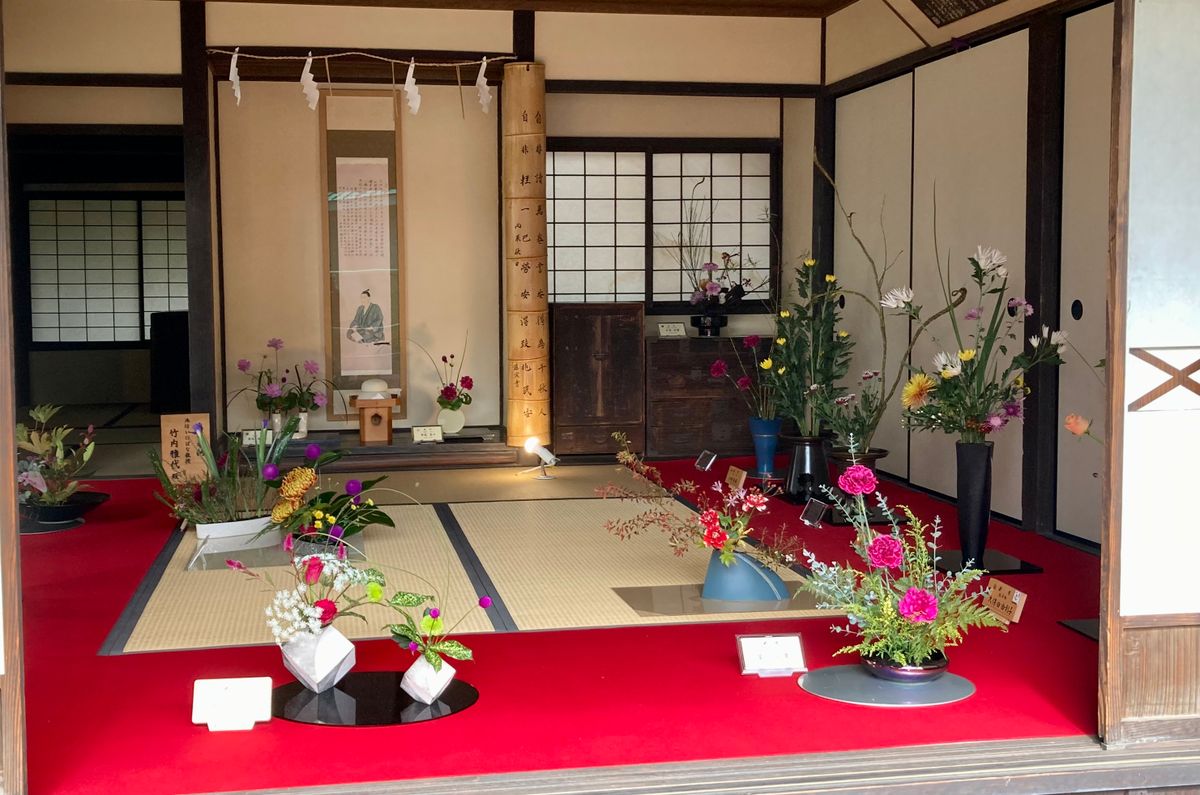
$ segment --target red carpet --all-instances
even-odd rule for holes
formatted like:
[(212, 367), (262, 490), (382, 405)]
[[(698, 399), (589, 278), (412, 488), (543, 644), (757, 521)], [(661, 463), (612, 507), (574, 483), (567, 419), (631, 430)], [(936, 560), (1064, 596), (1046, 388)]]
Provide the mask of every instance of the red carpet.
[[(953, 670), (975, 682), (979, 693), (959, 705), (911, 710), (881, 710), (833, 704), (803, 693), (792, 678), (760, 680), (739, 675), (733, 636), (738, 633), (801, 631), (810, 668), (852, 661), (830, 656), (837, 646), (825, 620), (755, 622), (475, 636), (470, 640), (478, 661), (460, 666), (461, 676), (481, 690), (480, 703), (461, 715), (413, 727), (332, 729), (275, 721), (245, 733), (214, 734), (190, 724), (191, 685), (195, 678), (266, 675), (288, 681), (276, 647), (267, 647), (99, 657), (97, 651), (172, 529), (164, 508), (150, 496), (155, 484), (144, 480), (97, 483), (114, 496), (75, 531), (22, 538), (30, 777), (32, 793), (191, 793), (542, 769), (834, 751), (928, 743), (1095, 734), (1097, 645), (1054, 622), (1098, 613), (1098, 558), (996, 523), (989, 545), (1041, 564), (1046, 573), (1004, 578), (1031, 595), (1022, 622), (1009, 632), (979, 631), (951, 655)], [(409, 662), (389, 640), (358, 643), (358, 669), (403, 669)], [(948, 521), (947, 538), (954, 538), (952, 508), (929, 497), (889, 485), (892, 502), (906, 502), (927, 518), (940, 511)], [(804, 531), (808, 546), (822, 558), (845, 555), (848, 528)], [(797, 509), (773, 501), (770, 518), (800, 528)], [(663, 469), (693, 478), (691, 467), (680, 462)]]

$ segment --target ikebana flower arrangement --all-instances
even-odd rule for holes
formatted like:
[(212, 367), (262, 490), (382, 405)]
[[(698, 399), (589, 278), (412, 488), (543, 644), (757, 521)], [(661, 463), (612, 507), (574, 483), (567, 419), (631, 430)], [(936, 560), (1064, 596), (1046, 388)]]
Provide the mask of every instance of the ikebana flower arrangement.
[(266, 585), (274, 594), (271, 603), (265, 608), (266, 622), (274, 640), (281, 648), (285, 665), (309, 690), (319, 693), (333, 687), (355, 664), (354, 645), (332, 625), (335, 621), (352, 617), (367, 622), (360, 609), (371, 604), (388, 605), (384, 601), (385, 577), (378, 569), (357, 567), (348, 561), (344, 543), (339, 540), (337, 553), (298, 554), (291, 536), (285, 536), (282, 543), (290, 558), (286, 573), (290, 581), (276, 585), (269, 572), (258, 573), (236, 560), (227, 560), (228, 567)]
[[(448, 629), (437, 596), (412, 593), (397, 593), (388, 603), (403, 614), (403, 622), (388, 625), (393, 641), (416, 656), (416, 660), (407, 670), (401, 684), (406, 693), (422, 703), (431, 704), (441, 695), (452, 680), (457, 670), (443, 658), (465, 661), (474, 659), (472, 651), (461, 642), (450, 637), (465, 618), (465, 614)], [(478, 600), (478, 607), (485, 609), (492, 605), (491, 597), (483, 596)], [(411, 611), (416, 608), (423, 608), (418, 619)]]
[(839, 293), (836, 277), (829, 275), (819, 280), (815, 279), (817, 261), (808, 257), (796, 271), (795, 286), (796, 301), (779, 311), (776, 320), (776, 345), (772, 353), (777, 367), (775, 379), (777, 401), (780, 413), (794, 420), (800, 437), (818, 438), (821, 431), (820, 405), (823, 399), (837, 398), (847, 390), (833, 385), (847, 374), (854, 344), (852, 338), (840, 325)]
[(844, 440), (865, 438), (874, 432), (883, 399), (883, 382), (880, 371), (868, 370), (861, 374), (855, 386), (855, 391), (836, 394), (838, 390), (821, 388), (818, 392), (817, 414), (838, 439)]
[[(265, 434), (258, 434), (255, 445), (244, 446), (239, 435), (221, 434), (223, 451), (217, 454), (205, 436), (202, 424), (197, 423), (190, 429), (205, 466), (205, 475), (198, 479), (180, 483), (172, 480), (158, 451), (150, 451), (151, 463), (163, 491), (155, 496), (170, 508), (173, 515), (193, 526), (213, 525), (263, 519), (271, 510), (271, 493), (277, 485), (279, 464), (299, 422), (293, 416), (268, 445)], [(258, 521), (241, 531), (246, 534), (253, 534), (264, 528), (265, 521)]]
[[(265, 415), (281, 415), (296, 407), (296, 393), (288, 383), (288, 373), (280, 367), (279, 352), (285, 347), (281, 338), (270, 338), (265, 345), (274, 353), (263, 353), (258, 370), (253, 370), (253, 363), (248, 359), (238, 359), (237, 369), (249, 377), (253, 384), (233, 392), (231, 400), (248, 391), (253, 393), (256, 407)], [(275, 428), (275, 433), (279, 432), (280, 428)], [(269, 362), (273, 355), (273, 363)]]
[(309, 444), (305, 451), (306, 463), (281, 475), (276, 466), (266, 470), (264, 477), (271, 476), (269, 483), (277, 488), (277, 498), (270, 514), (270, 522), (262, 532), (274, 530), (298, 543), (336, 547), (341, 550), (345, 540), (358, 534), (372, 524), (395, 528), (394, 520), (376, 505), (370, 493), (387, 476), (365, 481), (350, 479), (341, 490), (320, 490), (308, 496), (318, 485), (320, 468), (339, 459), (340, 451), (322, 451), (318, 444)]
[[(849, 289), (834, 280), (829, 289), (832, 293), (829, 300), (838, 301), (843, 295), (859, 299), (873, 314), (879, 330), (880, 353), (877, 366), (870, 366), (869, 371), (880, 373), (875, 378), (883, 379), (871, 388), (879, 391), (879, 400), (872, 400), (872, 411), (861, 405), (861, 415), (854, 428), (859, 457), (869, 461), (886, 456), (888, 451), (873, 446), (874, 436), (889, 404), (910, 375), (909, 363), (915, 346), (935, 321), (946, 315), (951, 315), (966, 298), (966, 289), (945, 287), (946, 306), (927, 316), (910, 286), (904, 285), (890, 287), (893, 270), (899, 260), (900, 252), (889, 252), (885, 234), (883, 238), (883, 249), (878, 256), (868, 247), (855, 226), (854, 214), (845, 208), (836, 183), (818, 160), (813, 163), (832, 188), (837, 206), (858, 249), (869, 266), (872, 284), (864, 290)], [(888, 337), (888, 319), (897, 317), (908, 318), (910, 331), (906, 335), (908, 343), (894, 360)], [(826, 416), (841, 413), (830, 403), (852, 390), (838, 387), (834, 378), (822, 384), (821, 398)], [(836, 449), (832, 457), (844, 466), (848, 461), (849, 436), (839, 434), (836, 439), (841, 449)], [(860, 404), (865, 404), (860, 388)]]
[(772, 355), (776, 346), (786, 344), (784, 337), (773, 340), (765, 356), (760, 358), (759, 350), (762, 340), (758, 335), (750, 335), (741, 339), (741, 350), (731, 340), (731, 351), (737, 370), (733, 373), (725, 359), (717, 359), (710, 366), (710, 376), (714, 378), (727, 378), (735, 387), (751, 412), (750, 427), (756, 454), (756, 476), (764, 478), (774, 478), (774, 460), (783, 419), (778, 416), (776, 403), (777, 379), (787, 374), (787, 366), (775, 362)]
[[(911, 428), (957, 435), (959, 533), (964, 560), (983, 561), (990, 511), (992, 445), (987, 438), (1012, 422), (1022, 420), (1026, 372), (1039, 365), (1056, 366), (1062, 363), (1061, 352), (1067, 341), (1065, 331), (1051, 331), (1046, 325), (1028, 339), (1028, 348), (1021, 349), (1020, 329), (1034, 313), (1034, 307), (1021, 297), (1007, 297), (1007, 258), (997, 250), (980, 246), (969, 260), (976, 299), (960, 319), (954, 310), (949, 313), (953, 336), (951, 352), (940, 351), (934, 358), (932, 372), (917, 368), (902, 392), (905, 422)], [(955, 307), (949, 287), (949, 266), (944, 274), (939, 263), (939, 278), (947, 308)]]
[[(620, 448), (616, 459), (632, 473), (638, 487), (609, 484), (597, 490), (598, 496), (617, 499), (647, 506), (645, 510), (628, 519), (611, 519), (605, 523), (606, 530), (624, 540), (651, 530), (663, 531), (675, 555), (680, 556), (692, 548), (710, 549), (710, 560), (704, 596), (711, 598), (766, 600), (787, 598), (786, 588), (773, 570), (788, 567), (796, 560), (796, 539), (782, 529), (767, 534), (755, 532), (751, 526), (753, 519), (768, 510), (768, 498), (757, 488), (730, 489), (718, 481), (709, 489), (701, 489), (694, 482), (685, 480), (667, 486), (658, 469), (646, 463), (634, 452), (624, 434), (617, 432), (612, 435)], [(681, 498), (696, 507), (697, 514), (683, 514), (677, 506)], [(741, 597), (726, 594), (747, 590), (754, 595)]]
[(313, 360), (306, 360), (301, 364), (294, 365), (295, 381), (287, 388), (291, 404), (299, 413), (299, 427), (294, 437), (303, 439), (307, 437), (308, 412), (318, 410), (328, 403), (327, 392), (335, 392), (336, 388), (331, 382), (320, 376), (320, 364)]
[(438, 415), (438, 422), (446, 433), (458, 433), (465, 425), (465, 418), (462, 409), (473, 402), (470, 390), (474, 388), (474, 382), (471, 376), (463, 374), (463, 368), (469, 337), (469, 333), (464, 337), (463, 354), (456, 359), (454, 354), (445, 354), (440, 357), (440, 363), (423, 347), (413, 342), (428, 358), (438, 378), (439, 388), (436, 401), (441, 410)]
[(90, 461), (95, 451), (95, 429), (91, 425), (74, 440), (75, 429), (65, 425), (50, 427), (49, 423), (62, 407), (44, 404), (30, 409), (29, 414), (32, 424), (19, 423), (16, 427), (16, 439), (18, 448), (17, 471), (17, 484), (19, 503), (24, 506), (58, 506), (67, 502), (81, 487), (77, 477)]
[[(932, 680), (944, 672), (948, 664), (946, 649), (960, 645), (969, 629), (979, 627), (1004, 627), (1004, 623), (981, 604), (985, 589), (972, 587), (985, 573), (976, 568), (965, 568), (950, 575), (937, 571), (940, 520), (935, 518), (931, 526), (921, 521), (908, 507), (900, 506), (902, 517), (897, 517), (878, 490), (875, 472), (855, 462), (839, 478), (840, 493), (831, 489), (827, 493), (853, 524), (856, 532), (852, 547), (863, 565), (855, 567), (842, 563), (822, 563), (807, 549), (803, 552), (812, 575), (803, 581), (802, 588), (819, 598), (818, 607), (846, 612), (846, 625), (832, 627), (834, 633), (847, 636), (848, 643), (835, 654), (858, 653), (866, 669), (880, 678), (913, 683)], [(866, 498), (872, 495), (888, 522), (888, 529), (878, 533), (870, 526)]]

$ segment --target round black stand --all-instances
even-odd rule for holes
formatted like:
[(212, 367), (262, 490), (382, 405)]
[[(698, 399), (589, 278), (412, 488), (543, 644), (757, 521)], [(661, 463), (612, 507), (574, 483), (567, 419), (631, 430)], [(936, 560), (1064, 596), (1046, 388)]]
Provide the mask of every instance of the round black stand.
[(84, 525), (86, 521), (82, 518), (59, 522), (45, 523), (29, 518), (23, 517), (20, 526), (20, 534), (40, 534), (57, 532), (72, 529)]
[(437, 701), (430, 705), (417, 702), (400, 688), (403, 672), (383, 671), (365, 671), (348, 673), (337, 686), (320, 694), (314, 693), (296, 681), (274, 688), (272, 696), (272, 717), (296, 722), (332, 726), (374, 726), (408, 724), (434, 720), (461, 712), (476, 703), (479, 695), (474, 686), (459, 680), (453, 680)]

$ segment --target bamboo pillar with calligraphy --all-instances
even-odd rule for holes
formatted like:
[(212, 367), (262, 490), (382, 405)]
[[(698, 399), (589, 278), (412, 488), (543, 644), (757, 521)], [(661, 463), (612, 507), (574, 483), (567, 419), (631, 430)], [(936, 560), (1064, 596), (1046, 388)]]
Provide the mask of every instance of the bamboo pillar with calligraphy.
[(522, 447), (527, 439), (537, 437), (543, 445), (550, 442), (550, 352), (548, 294), (545, 162), (546, 156), (544, 66), (536, 63), (512, 63), (505, 65), (502, 100), (507, 366), (507, 417), (508, 445)]

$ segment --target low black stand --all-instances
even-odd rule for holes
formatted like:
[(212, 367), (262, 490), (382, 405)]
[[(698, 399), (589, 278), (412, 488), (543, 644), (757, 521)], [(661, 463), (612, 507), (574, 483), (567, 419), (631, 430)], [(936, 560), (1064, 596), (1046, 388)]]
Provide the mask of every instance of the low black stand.
[(403, 672), (383, 671), (350, 672), (333, 688), (320, 694), (312, 692), (296, 681), (274, 688), (272, 696), (272, 716), (295, 722), (333, 726), (372, 726), (420, 723), (452, 715), (471, 707), (478, 699), (478, 691), (465, 681), (453, 680), (437, 701), (430, 705), (417, 702), (400, 688)]
[[(1044, 572), (1041, 567), (999, 551), (988, 549), (984, 551), (984, 558), (982, 564), (972, 564), (977, 568), (981, 568), (991, 575), (1004, 574), (1034, 574)], [(963, 563), (961, 550), (938, 550), (939, 560), (936, 568), (943, 572), (955, 572), (961, 570)]]
[(1062, 620), (1057, 623), (1080, 634), (1094, 641), (1098, 641), (1099, 637), (1099, 618), (1090, 618), (1088, 619), (1074, 619)]
[(20, 534), (40, 534), (49, 533), (67, 530), (82, 526), (85, 522), (84, 518), (79, 518), (62, 522), (54, 522), (50, 523), (40, 522), (34, 519), (23, 517), (20, 523)]

